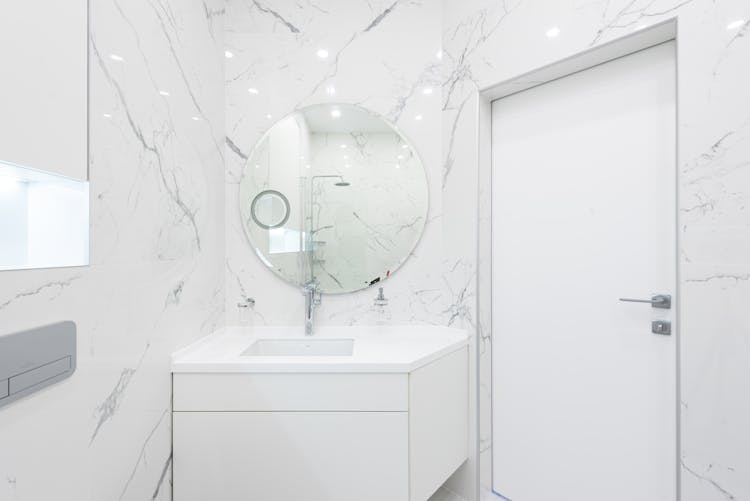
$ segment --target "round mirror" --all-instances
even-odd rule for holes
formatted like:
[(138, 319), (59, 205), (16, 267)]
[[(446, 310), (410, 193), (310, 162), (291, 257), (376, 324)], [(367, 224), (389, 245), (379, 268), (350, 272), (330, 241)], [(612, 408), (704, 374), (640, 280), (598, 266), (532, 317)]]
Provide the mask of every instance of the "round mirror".
[(258, 257), (285, 280), (300, 285), (316, 280), (322, 293), (340, 293), (355, 291), (377, 283), (390, 276), (410, 255), (422, 234), (428, 210), (428, 186), (422, 163), (408, 141), (379, 116), (353, 105), (325, 104), (303, 108), (277, 122), (256, 145), (245, 166), (240, 184), (240, 207), (244, 229)]

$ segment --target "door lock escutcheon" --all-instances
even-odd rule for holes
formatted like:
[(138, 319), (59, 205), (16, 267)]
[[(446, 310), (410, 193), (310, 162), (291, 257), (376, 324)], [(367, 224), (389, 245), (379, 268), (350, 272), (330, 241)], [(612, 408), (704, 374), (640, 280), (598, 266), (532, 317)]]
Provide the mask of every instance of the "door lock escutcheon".
[(662, 320), (656, 320), (652, 322), (652, 333), (656, 334), (667, 335), (671, 335), (671, 322)]

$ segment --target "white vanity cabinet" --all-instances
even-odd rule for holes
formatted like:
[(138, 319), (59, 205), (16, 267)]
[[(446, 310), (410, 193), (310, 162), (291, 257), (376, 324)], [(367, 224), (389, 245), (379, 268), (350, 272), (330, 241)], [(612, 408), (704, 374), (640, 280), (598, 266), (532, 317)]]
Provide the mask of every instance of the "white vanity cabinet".
[(410, 371), (372, 372), (175, 372), (173, 376), (174, 396), (173, 430), (174, 446), (174, 501), (205, 501), (211, 499), (228, 501), (426, 501), (467, 458), (468, 434), (468, 350), (465, 344)]

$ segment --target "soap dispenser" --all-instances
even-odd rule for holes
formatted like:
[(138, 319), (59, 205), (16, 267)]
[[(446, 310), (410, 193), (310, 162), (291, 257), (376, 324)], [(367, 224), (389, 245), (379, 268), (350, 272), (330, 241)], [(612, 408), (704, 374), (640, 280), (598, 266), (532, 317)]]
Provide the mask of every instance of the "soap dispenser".
[(385, 296), (383, 287), (380, 287), (378, 294), (374, 300), (372, 310), (376, 315), (376, 319), (377, 323), (385, 323), (391, 319), (391, 312), (389, 308), (387, 308), (389, 301)]

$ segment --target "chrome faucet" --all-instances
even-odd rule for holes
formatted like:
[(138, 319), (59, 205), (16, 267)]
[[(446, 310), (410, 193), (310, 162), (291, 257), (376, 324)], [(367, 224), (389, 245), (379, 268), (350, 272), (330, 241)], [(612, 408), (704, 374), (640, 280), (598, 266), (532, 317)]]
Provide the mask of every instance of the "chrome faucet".
[(380, 286), (378, 294), (374, 300), (373, 302), (375, 307), (381, 309), (388, 305), (389, 301), (385, 296), (384, 293), (384, 288)]
[(314, 316), (315, 308), (321, 304), (321, 293), (319, 290), (319, 283), (317, 279), (313, 279), (303, 285), (302, 290), (305, 297), (305, 336), (312, 336), (314, 327)]

